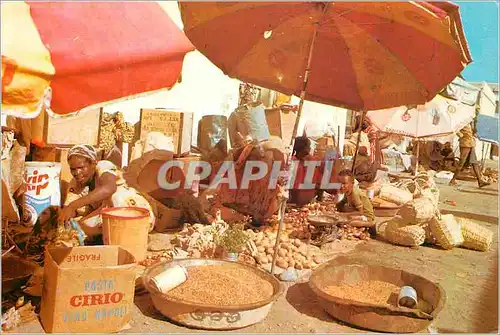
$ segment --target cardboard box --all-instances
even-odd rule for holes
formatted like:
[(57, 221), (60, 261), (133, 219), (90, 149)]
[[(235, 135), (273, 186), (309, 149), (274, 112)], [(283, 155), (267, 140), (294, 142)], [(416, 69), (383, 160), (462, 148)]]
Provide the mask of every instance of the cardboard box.
[(141, 109), (140, 123), (139, 128), (139, 136), (140, 140), (144, 140), (149, 132), (160, 132), (172, 138), (174, 143), (175, 154), (180, 155), (185, 154), (190, 152), (191, 148), (194, 113), (163, 109)]
[(266, 108), (266, 119), (271, 136), (277, 136), (281, 138), (286, 146), (289, 146), (291, 140), (294, 127), (297, 116), (297, 112), (293, 110), (278, 108)]
[(126, 250), (118, 246), (90, 246), (88, 247), (48, 248), (45, 252), (45, 259), (43, 285), (40, 318), (45, 331), (51, 333), (110, 333), (117, 332), (127, 326), (130, 320), (134, 298), (135, 282), (135, 271), (136, 263), (134, 257)]
[(40, 140), (48, 146), (70, 146), (80, 144), (85, 144), (97, 146), (99, 142), (99, 134), (102, 111), (103, 109), (99, 108), (87, 112), (69, 116), (65, 116), (53, 117), (43, 112), (33, 121), (32, 126), (33, 131), (32, 134), (34, 139)]

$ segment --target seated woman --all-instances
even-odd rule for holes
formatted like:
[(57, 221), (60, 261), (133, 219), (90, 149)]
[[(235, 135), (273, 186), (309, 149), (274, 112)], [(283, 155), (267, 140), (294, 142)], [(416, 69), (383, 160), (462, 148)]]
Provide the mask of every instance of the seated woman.
[[(305, 163), (308, 161), (312, 161), (317, 160), (310, 154), (311, 150), (311, 141), (306, 136), (296, 137), (295, 140), (292, 156), (292, 160), (298, 161), (295, 180), (293, 187), (290, 191), (290, 202), (298, 205), (299, 206), (303, 206), (311, 202), (318, 194), (319, 187), (321, 182), (321, 168), (316, 167), (311, 181), (306, 181), (307, 167)], [(311, 182), (315, 186), (311, 189), (300, 189), (300, 184)]]
[(359, 182), (366, 182), (370, 183), (374, 181), (377, 174), (377, 168), (376, 163), (372, 163), (370, 158), (366, 147), (363, 146), (358, 149), (358, 155), (356, 159), (356, 164), (354, 170), (354, 175), (355, 179)]
[(87, 236), (94, 236), (101, 233), (101, 225), (102, 221), (99, 214), (102, 209), (106, 207), (139, 207), (148, 209), (150, 212), (150, 231), (154, 228), (155, 218), (152, 208), (148, 201), (134, 189), (127, 186), (126, 182), (122, 177), (121, 171), (112, 163), (104, 160), (97, 162), (97, 152), (92, 146), (86, 145), (77, 145), (70, 149), (68, 153), (68, 161), (73, 179), (70, 183), (67, 197), (63, 207), (58, 216), (59, 222), (65, 223), (73, 218), (78, 221)]
[(432, 147), (431, 151), (430, 156), (429, 168), (435, 171), (440, 171), (443, 169), (444, 165), (444, 157), (442, 154), (442, 150), (441, 143), (435, 141), (432, 143)]
[(351, 226), (358, 227), (368, 227), (372, 228), (375, 227), (374, 218), (375, 220), (373, 206), (367, 195), (357, 187), (354, 186), (354, 178), (352, 173), (348, 170), (344, 170), (339, 173), (339, 183), (341, 184), (340, 193), (344, 197), (337, 203), (337, 207), (340, 212), (354, 212), (349, 218)]

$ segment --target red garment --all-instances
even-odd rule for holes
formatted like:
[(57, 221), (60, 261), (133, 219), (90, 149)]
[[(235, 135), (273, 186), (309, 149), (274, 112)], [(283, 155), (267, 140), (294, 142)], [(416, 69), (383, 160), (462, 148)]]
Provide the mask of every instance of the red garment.
[[(296, 171), (296, 175), (294, 184), (293, 189), (298, 190), (300, 184), (302, 184), (305, 180), (307, 172), (307, 168), (305, 165), (305, 161), (320, 161), (314, 157), (310, 155), (299, 161), (294, 155), (291, 160), (298, 161)], [(312, 182), (317, 186), (319, 186), (321, 182), (321, 171), (322, 165), (316, 167), (314, 173)]]
[(370, 144), (370, 161), (371, 163), (375, 163), (378, 152), (377, 147), (378, 135), (378, 131), (374, 126), (370, 125), (369, 127), (364, 130), (364, 132), (368, 135)]

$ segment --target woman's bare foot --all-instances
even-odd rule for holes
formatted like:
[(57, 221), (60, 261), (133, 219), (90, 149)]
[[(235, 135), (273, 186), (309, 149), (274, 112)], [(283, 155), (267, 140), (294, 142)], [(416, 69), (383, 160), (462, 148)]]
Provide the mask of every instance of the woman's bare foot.
[(456, 185), (457, 184), (456, 180), (452, 179), (449, 183), (450, 186)]

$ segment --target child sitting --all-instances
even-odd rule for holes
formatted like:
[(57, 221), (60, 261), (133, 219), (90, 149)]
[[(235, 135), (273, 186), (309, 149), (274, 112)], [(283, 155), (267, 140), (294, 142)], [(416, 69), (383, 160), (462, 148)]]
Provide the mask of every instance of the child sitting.
[(349, 225), (356, 227), (374, 227), (375, 225), (374, 221), (375, 217), (372, 203), (366, 194), (357, 187), (354, 186), (354, 178), (352, 174), (349, 170), (344, 170), (339, 173), (339, 183), (341, 184), (340, 193), (344, 195), (342, 199), (336, 204), (340, 212), (355, 212), (355, 214), (350, 217)]

